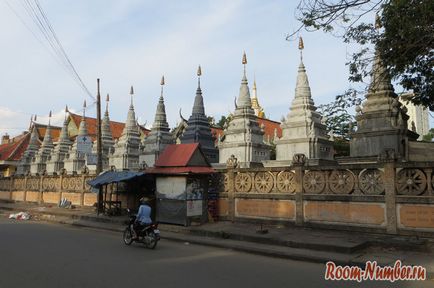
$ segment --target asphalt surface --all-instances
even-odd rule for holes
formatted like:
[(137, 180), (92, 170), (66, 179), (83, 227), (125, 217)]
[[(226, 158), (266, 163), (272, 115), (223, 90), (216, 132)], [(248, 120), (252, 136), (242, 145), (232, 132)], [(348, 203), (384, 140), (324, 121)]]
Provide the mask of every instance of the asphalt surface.
[(351, 287), (434, 287), (434, 281), (416, 282), (376, 282), (368, 281), (360, 283), (354, 282), (333, 282), (324, 280), (325, 265), (254, 255), (205, 246), (161, 240), (155, 250), (149, 250), (138, 244), (125, 246), (119, 233), (28, 221), (20, 221), (0, 218), (0, 288), (27, 287), (81, 287), (103, 288), (118, 287), (190, 287), (219, 287)]

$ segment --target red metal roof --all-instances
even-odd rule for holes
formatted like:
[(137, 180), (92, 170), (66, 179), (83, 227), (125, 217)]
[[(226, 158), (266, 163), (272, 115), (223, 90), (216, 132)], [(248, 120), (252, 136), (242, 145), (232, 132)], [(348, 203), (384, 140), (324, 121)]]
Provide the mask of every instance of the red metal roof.
[(155, 164), (156, 167), (186, 167), (194, 153), (199, 147), (199, 143), (191, 143), (189, 144), (172, 144), (167, 146), (163, 152), (159, 157)]
[[(190, 144), (176, 144), (168, 145), (160, 156), (155, 164), (155, 167), (146, 169), (146, 173), (157, 174), (209, 174), (215, 172), (210, 166), (198, 143), (192, 143)], [(191, 166), (191, 160), (194, 159), (193, 162), (200, 163), (201, 158), (194, 158), (195, 154), (200, 156), (205, 164), (201, 166)]]

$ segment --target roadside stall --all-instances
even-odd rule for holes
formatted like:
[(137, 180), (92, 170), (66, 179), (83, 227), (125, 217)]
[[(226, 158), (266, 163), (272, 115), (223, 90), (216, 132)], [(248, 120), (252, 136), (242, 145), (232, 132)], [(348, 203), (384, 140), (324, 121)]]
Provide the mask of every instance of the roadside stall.
[(143, 196), (153, 193), (152, 189), (150, 189), (153, 185), (146, 176), (145, 172), (119, 171), (105, 171), (99, 175), (94, 179), (87, 182), (92, 188), (92, 191), (98, 193), (98, 213), (103, 213), (109, 215), (120, 215), (123, 208), (129, 208), (136, 209), (138, 206), (138, 199)]
[(185, 225), (186, 226), (190, 225), (193, 220), (202, 223), (206, 222), (208, 218), (207, 205), (207, 196), (209, 177), (214, 171), (201, 150), (198, 143), (190, 144), (175, 144), (167, 146), (156, 162), (155, 167), (146, 169), (146, 173), (155, 175), (156, 187), (156, 199), (157, 221), (165, 223)]

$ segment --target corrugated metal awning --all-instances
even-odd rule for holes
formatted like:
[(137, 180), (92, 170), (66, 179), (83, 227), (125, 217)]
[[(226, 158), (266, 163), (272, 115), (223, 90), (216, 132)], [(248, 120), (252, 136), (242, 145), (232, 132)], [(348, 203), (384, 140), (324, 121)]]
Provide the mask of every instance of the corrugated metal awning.
[(145, 175), (145, 173), (143, 172), (121, 171), (106, 171), (101, 174), (94, 179), (91, 180), (86, 183), (94, 188), (98, 188), (103, 185), (119, 182), (131, 180), (135, 178), (141, 177)]

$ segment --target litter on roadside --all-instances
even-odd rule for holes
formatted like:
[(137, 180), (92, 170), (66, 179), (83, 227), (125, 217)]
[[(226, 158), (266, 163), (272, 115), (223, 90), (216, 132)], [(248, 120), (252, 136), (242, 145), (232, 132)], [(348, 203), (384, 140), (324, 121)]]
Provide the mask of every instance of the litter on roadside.
[(72, 204), (71, 206), (72, 202), (67, 200), (66, 198), (62, 198), (59, 203), (59, 207), (64, 208), (71, 208)]
[(25, 220), (29, 220), (31, 217), (31, 215), (29, 213), (25, 212), (21, 212), (17, 213), (14, 213), (9, 215), (9, 219)]

